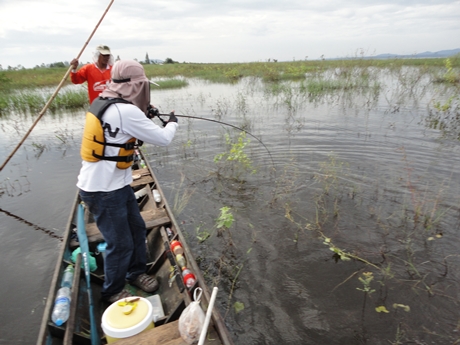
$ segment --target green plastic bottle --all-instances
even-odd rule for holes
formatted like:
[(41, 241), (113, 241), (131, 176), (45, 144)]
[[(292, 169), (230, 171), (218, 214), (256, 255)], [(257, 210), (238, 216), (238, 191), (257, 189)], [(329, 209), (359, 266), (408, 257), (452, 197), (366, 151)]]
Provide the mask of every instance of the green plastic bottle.
[(69, 264), (64, 271), (63, 276), (61, 282), (61, 287), (68, 287), (70, 290), (72, 287), (74, 272), (75, 271), (73, 265), (71, 265)]

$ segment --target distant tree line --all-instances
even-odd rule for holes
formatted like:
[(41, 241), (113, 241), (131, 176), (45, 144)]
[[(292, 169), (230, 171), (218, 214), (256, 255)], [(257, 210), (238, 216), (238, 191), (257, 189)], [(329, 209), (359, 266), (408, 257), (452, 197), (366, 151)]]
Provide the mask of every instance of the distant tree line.
[(141, 64), (170, 64), (179, 63), (168, 57), (164, 60), (154, 59), (150, 59), (148, 54), (147, 52), (144, 61), (140, 61)]
[[(43, 64), (39, 65), (37, 65), (32, 69), (47, 68), (59, 68), (66, 67), (66, 68), (70, 66), (70, 63), (67, 61), (63, 62), (56, 62), (48, 64), (41, 63)], [(7, 68), (4, 69), (2, 65), (0, 63), (0, 71), (7, 70), (9, 71), (14, 70), (21, 70), (26, 69), (25, 67), (20, 64), (16, 66), (12, 66), (8, 65)]]
[[(174, 60), (168, 56), (165, 60), (154, 59), (150, 59), (147, 52), (144, 61), (138, 61), (138, 59), (133, 59), (143, 64), (169, 64), (180, 63)], [(32, 69), (47, 68), (68, 68), (71, 64), (67, 61), (62, 62), (55, 62), (47, 64), (42, 63), (41, 65), (37, 65)], [(0, 63), (0, 71), (7, 70), (9, 71), (14, 70), (22, 70), (26, 68), (20, 64), (16, 66), (8, 66), (4, 69)], [(116, 61), (120, 60), (120, 56), (117, 56)], [(80, 67), (85, 64), (80, 63)], [(85, 63), (88, 64), (89, 62)]]

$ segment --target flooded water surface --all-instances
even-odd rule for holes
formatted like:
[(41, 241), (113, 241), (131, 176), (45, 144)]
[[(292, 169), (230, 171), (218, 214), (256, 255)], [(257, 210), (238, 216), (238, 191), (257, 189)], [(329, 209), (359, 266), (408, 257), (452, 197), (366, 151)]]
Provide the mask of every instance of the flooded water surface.
[[(179, 130), (172, 144), (164, 149), (147, 145), (143, 147), (210, 287), (218, 285), (217, 307), (223, 315), (236, 344), (453, 344), (459, 341), (459, 263), (460, 147), (458, 139), (459, 92), (455, 86), (435, 83), (433, 76), (416, 68), (385, 70), (367, 68), (346, 71), (336, 70), (307, 76), (306, 80), (266, 83), (254, 78), (246, 78), (232, 85), (189, 80), (189, 86), (176, 90), (152, 90), (150, 101), (164, 113), (174, 109), (178, 114), (224, 122), (233, 126), (192, 118), (179, 118)], [(79, 148), (84, 119), (84, 110), (80, 113), (46, 114), (0, 175), (1, 291), (2, 306), (0, 344), (30, 344), (35, 342), (64, 229), (76, 191), (75, 185), (80, 165)], [(10, 114), (0, 118), (2, 162), (6, 158), (31, 126), (34, 115)]]

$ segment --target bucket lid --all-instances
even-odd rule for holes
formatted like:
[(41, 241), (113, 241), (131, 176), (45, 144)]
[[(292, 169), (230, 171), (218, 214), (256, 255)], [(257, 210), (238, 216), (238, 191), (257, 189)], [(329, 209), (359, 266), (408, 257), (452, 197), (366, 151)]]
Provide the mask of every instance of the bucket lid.
[[(137, 334), (141, 332), (146, 328), (147, 328), (152, 321), (153, 315), (153, 309), (151, 303), (145, 298), (135, 296), (135, 297), (126, 298), (113, 303), (104, 311), (102, 318), (102, 329), (106, 335), (115, 338), (126, 338)], [(136, 301), (127, 304), (134, 308), (127, 308), (126, 304), (123, 304), (123, 301), (131, 301), (136, 298), (140, 299)], [(131, 309), (129, 313), (126, 313), (127, 309)]]

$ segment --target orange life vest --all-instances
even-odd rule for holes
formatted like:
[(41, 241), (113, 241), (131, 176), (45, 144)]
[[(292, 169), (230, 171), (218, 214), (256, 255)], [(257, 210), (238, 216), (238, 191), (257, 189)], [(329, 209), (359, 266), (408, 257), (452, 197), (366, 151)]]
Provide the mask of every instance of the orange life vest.
[[(107, 143), (105, 138), (104, 131), (102, 124), (102, 117), (107, 108), (112, 104), (117, 103), (132, 103), (121, 98), (109, 99), (99, 97), (94, 100), (86, 114), (86, 119), (81, 148), (81, 156), (83, 160), (90, 162), (96, 162), (100, 160), (117, 161), (117, 168), (122, 169), (126, 169), (132, 166), (134, 159), (134, 151), (136, 139), (133, 137), (123, 144)], [(120, 148), (119, 152), (117, 156), (105, 156), (105, 149), (107, 146), (118, 147)]]

